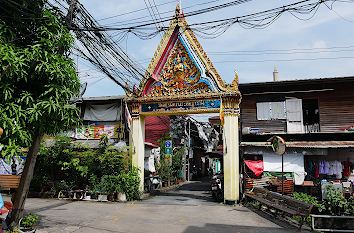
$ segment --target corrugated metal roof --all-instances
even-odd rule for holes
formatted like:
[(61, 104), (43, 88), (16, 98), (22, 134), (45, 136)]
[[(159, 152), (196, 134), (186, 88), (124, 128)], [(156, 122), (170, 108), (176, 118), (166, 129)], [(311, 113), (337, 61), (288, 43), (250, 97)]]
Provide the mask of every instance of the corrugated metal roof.
[(322, 78), (306, 79), (299, 79), (287, 80), (271, 81), (261, 82), (245, 83), (241, 83), (240, 82), (239, 87), (255, 85), (263, 85), (282, 84), (299, 83), (303, 82), (312, 83), (334, 82), (350, 82), (354, 80), (354, 76), (348, 76), (344, 77), (326, 77)]
[[(286, 146), (288, 147), (307, 148), (354, 148), (354, 141), (322, 141), (308, 142), (310, 141), (303, 142), (297, 141), (299, 142), (286, 142)], [(266, 147), (271, 146), (270, 142), (241, 142), (241, 146), (253, 146)]]
[(120, 100), (125, 98), (125, 95), (120, 95), (118, 96), (105, 96), (89, 97), (85, 97), (81, 99), (84, 101), (100, 101), (115, 100)]

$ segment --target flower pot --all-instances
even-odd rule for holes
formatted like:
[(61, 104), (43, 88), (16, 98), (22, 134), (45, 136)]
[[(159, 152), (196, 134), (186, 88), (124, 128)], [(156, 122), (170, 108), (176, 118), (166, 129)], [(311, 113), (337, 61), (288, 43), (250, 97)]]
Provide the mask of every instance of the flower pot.
[(118, 195), (118, 201), (121, 202), (126, 202), (127, 201), (126, 194), (123, 192), (119, 192)]
[(107, 195), (101, 194), (99, 194), (98, 197), (98, 201), (109, 201), (107, 199)]
[(23, 232), (28, 233), (35, 233), (36, 232), (36, 228), (35, 227), (31, 228), (26, 228), (20, 227), (20, 232), (18, 233), (23, 233), (21, 232), (25, 233)]
[(165, 180), (163, 183), (163, 187), (167, 187), (168, 185), (168, 184)]
[(28, 233), (32, 233), (36, 232), (38, 221), (39, 216), (34, 214), (30, 214), (20, 219), (19, 224), (19, 228), (18, 232), (20, 233), (24, 232)]

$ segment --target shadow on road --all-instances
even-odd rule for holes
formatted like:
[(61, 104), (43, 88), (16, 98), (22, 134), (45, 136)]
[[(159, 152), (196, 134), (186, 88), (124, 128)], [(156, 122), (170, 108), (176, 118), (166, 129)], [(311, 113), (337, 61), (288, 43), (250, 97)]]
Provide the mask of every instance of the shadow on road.
[(261, 232), (268, 233), (274, 233), (293, 232), (297, 232), (297, 230), (295, 229), (268, 227), (250, 226), (231, 225), (221, 224), (205, 224), (205, 226), (201, 227), (194, 226), (190, 226), (182, 233), (199, 233), (212, 232), (233, 233), (263, 233)]
[[(37, 213), (43, 211), (55, 208), (66, 205), (71, 203), (71, 201), (60, 201), (60, 202), (50, 205), (38, 208), (30, 208), (26, 209), (26, 212), (33, 212)], [(61, 209), (56, 209), (59, 210)]]

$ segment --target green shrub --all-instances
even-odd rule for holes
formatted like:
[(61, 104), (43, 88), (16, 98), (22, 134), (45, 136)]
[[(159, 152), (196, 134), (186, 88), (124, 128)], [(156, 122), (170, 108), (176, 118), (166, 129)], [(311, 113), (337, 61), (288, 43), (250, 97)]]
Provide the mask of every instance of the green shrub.
[(36, 165), (33, 180), (31, 184), (32, 189), (38, 190), (45, 186), (46, 191), (50, 189), (52, 192), (57, 193), (61, 190), (78, 189), (85, 189), (88, 184), (90, 192), (95, 193), (99, 190), (110, 193), (120, 190), (126, 192), (128, 200), (136, 199), (140, 197), (139, 188), (140, 179), (136, 168), (132, 168), (130, 158), (126, 151), (120, 150), (113, 146), (107, 146), (107, 140), (104, 138), (100, 141), (99, 148), (95, 150), (83, 147), (73, 147), (70, 138), (63, 136), (57, 136), (54, 140), (53, 146), (49, 147), (41, 146)]
[[(319, 207), (319, 204), (316, 197), (309, 195), (305, 193), (298, 192), (294, 192), (292, 197), (298, 200), (302, 201), (308, 204), (312, 204), (316, 207)], [(305, 220), (305, 224), (310, 225), (311, 223), (311, 217), (307, 217)], [(299, 216), (293, 216), (294, 219), (299, 222), (301, 221), (301, 217)]]
[(160, 147), (160, 159), (159, 163), (155, 163), (156, 170), (158, 175), (160, 176), (162, 181), (176, 180), (181, 178), (180, 175), (180, 171), (182, 170), (183, 166), (183, 155), (185, 152), (185, 147), (178, 148), (174, 147), (173, 150), (172, 154), (169, 156), (173, 159), (167, 159), (167, 155), (165, 153), (166, 140), (172, 140), (170, 135), (166, 133), (157, 141)]
[(138, 168), (131, 166), (130, 168), (124, 171), (123, 171), (119, 174), (120, 190), (121, 191), (125, 192), (127, 199), (128, 200), (132, 200), (139, 199), (141, 194), (139, 190), (140, 179), (138, 171)]
[(346, 208), (346, 201), (343, 195), (338, 189), (331, 186), (326, 186), (327, 195), (327, 199), (324, 202), (325, 209), (327, 213), (327, 214), (334, 215), (340, 215), (345, 212)]
[(349, 215), (352, 215), (353, 217), (354, 213), (354, 198), (352, 195), (347, 201), (345, 213)]
[(33, 227), (37, 225), (39, 221), (39, 216), (36, 214), (29, 214), (25, 216), (24, 216), (21, 221), (21, 224), (20, 224), (22, 227), (29, 228)]
[(119, 176), (109, 175), (104, 175), (101, 180), (100, 185), (100, 191), (104, 193), (109, 194), (115, 193), (120, 191), (120, 178)]

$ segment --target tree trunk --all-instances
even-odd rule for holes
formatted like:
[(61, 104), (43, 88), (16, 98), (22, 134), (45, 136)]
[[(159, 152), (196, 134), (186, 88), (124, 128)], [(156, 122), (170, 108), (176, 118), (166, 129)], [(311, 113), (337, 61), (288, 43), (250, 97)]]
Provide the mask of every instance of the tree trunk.
[(38, 152), (40, 147), (40, 143), (43, 135), (36, 134), (26, 158), (25, 165), (18, 188), (16, 192), (14, 204), (11, 214), (8, 215), (6, 222), (9, 227), (17, 225), (22, 215), (26, 197), (29, 190), (29, 188), (33, 175), (35, 165)]

